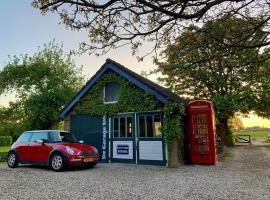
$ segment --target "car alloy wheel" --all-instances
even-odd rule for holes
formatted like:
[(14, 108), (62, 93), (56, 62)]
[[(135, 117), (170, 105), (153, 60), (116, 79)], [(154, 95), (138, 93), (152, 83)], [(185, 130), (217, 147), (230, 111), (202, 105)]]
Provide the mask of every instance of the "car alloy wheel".
[(62, 156), (58, 154), (55, 154), (51, 159), (51, 168), (55, 171), (59, 171), (63, 169), (64, 165), (64, 161)]
[(7, 163), (9, 167), (14, 168), (18, 166), (18, 161), (17, 156), (15, 152), (11, 152), (10, 154), (9, 152)]

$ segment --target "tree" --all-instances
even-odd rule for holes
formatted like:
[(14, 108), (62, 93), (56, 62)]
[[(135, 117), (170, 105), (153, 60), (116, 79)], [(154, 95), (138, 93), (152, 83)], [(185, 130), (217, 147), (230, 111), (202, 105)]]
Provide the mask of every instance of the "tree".
[(24, 118), (22, 110), (19, 104), (11, 102), (9, 107), (0, 107), (0, 135), (7, 135), (12, 136), (14, 142), (18, 137), (20, 133), (21, 134), (24, 129), (25, 131), (25, 129), (22, 123)]
[[(196, 1), (184, 0), (174, 1), (170, 0), (158, 1), (154, 1), (138, 0), (134, 1), (110, 0), (103, 1), (87, 0), (33, 0), (32, 5), (36, 8), (40, 9), (42, 13), (55, 12), (59, 14), (62, 23), (73, 30), (86, 30), (89, 35), (89, 41), (81, 42), (81, 48), (82, 52), (88, 51), (89, 53), (97, 52), (97, 54), (108, 52), (111, 48), (115, 48), (125, 45), (130, 44), (134, 54), (142, 44), (147, 41), (152, 43), (153, 47), (149, 54), (156, 51), (171, 42), (175, 40), (177, 35), (181, 34), (183, 28), (192, 23), (204, 23), (209, 20), (217, 19), (221, 18), (223, 14), (229, 14), (240, 17), (247, 20), (255, 16), (260, 19), (260, 23), (251, 24), (244, 40), (249, 40), (252, 36), (253, 32), (265, 26), (265, 33), (269, 34), (269, 4), (268, 0), (210, 0)], [(269, 36), (263, 42), (251, 44), (246, 43), (244, 47), (246, 48), (270, 45)], [(234, 46), (239, 44), (235, 42)]]
[(233, 132), (235, 132), (239, 130), (244, 128), (243, 123), (240, 117), (236, 115), (235, 115), (228, 120), (228, 125)]
[[(176, 43), (169, 45), (162, 55), (165, 57), (166, 61), (162, 62), (157, 62), (158, 66), (158, 71), (165, 76), (159, 79), (169, 87), (180, 95), (186, 96), (192, 99), (208, 99), (213, 101), (215, 106), (216, 116), (218, 120), (218, 132), (222, 137), (224, 143), (226, 143), (225, 133), (229, 135), (228, 122), (228, 118), (233, 117), (236, 112), (246, 113), (253, 109), (257, 114), (270, 117), (269, 95), (270, 67), (269, 62), (270, 58), (269, 49), (249, 48), (233, 47), (235, 48), (226, 48), (226, 46), (236, 42), (245, 46), (254, 41), (259, 41), (264, 40), (265, 34), (260, 28), (253, 34), (249, 41), (243, 40), (245, 34), (250, 22), (242, 19), (226, 16), (226, 20), (221, 19), (207, 22), (203, 27), (192, 26), (188, 27), (177, 39)], [(235, 42), (235, 34), (239, 39)], [(207, 32), (212, 32), (212, 35), (208, 35)], [(211, 37), (215, 34), (215, 38)]]
[[(17, 98), (15, 102), (11, 102), (9, 108), (3, 108), (0, 114), (1, 121), (6, 125), (10, 124), (13, 125), (20, 125), (21, 129), (49, 129), (56, 126), (56, 125), (60, 120), (58, 115), (61, 110), (71, 99), (82, 85), (83, 78), (81, 74), (81, 69), (75, 67), (74, 63), (71, 58), (71, 53), (67, 54), (63, 52), (62, 47), (54, 43), (49, 43), (32, 56), (24, 55), (19, 57), (15, 56), (5, 65), (2, 71), (0, 71), (0, 94), (7, 92), (14, 92)], [(7, 121), (4, 120), (9, 120), (9, 124)]]

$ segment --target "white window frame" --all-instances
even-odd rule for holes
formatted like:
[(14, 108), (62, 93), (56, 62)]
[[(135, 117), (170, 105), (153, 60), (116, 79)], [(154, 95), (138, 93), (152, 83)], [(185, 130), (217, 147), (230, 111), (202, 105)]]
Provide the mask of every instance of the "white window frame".
[[(114, 81), (105, 83), (104, 87), (103, 88), (103, 103), (106, 104), (113, 104), (118, 102), (118, 100), (116, 101), (106, 101), (105, 98), (105, 90), (106, 84), (111, 83), (115, 83), (113, 82)], [(116, 82), (117, 82), (117, 81), (116, 80)], [(119, 83), (118, 82), (118, 84), (119, 84)], [(119, 87), (120, 87), (120, 86), (119, 85)]]
[[(140, 127), (139, 127), (138, 132), (138, 134), (139, 138), (163, 138), (163, 134), (161, 130), (161, 135), (158, 137), (156, 137), (156, 134), (154, 124), (154, 118), (155, 116), (159, 116), (161, 121), (160, 120), (161, 124), (161, 128), (162, 126), (162, 119), (161, 114), (141, 114), (143, 115), (139, 115), (138, 118), (138, 126), (141, 126), (140, 125), (140, 120), (139, 122), (140, 117), (143, 117), (144, 118), (145, 128), (145, 135), (146, 133), (145, 137), (141, 137), (140, 134)], [(147, 123), (146, 118), (147, 116), (151, 116), (152, 118), (152, 123), (153, 133), (153, 137), (148, 137), (147, 128)]]

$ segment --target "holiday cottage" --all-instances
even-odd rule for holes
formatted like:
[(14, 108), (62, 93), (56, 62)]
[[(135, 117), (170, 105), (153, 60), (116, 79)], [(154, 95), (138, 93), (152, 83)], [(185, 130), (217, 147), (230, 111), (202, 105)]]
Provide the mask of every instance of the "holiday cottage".
[[(70, 132), (77, 139), (96, 146), (100, 154), (100, 160), (103, 162), (116, 162), (140, 164), (147, 164), (166, 165), (168, 158), (168, 146), (172, 145), (172, 139), (173, 134), (182, 134), (185, 141), (187, 130), (184, 114), (187, 102), (176, 94), (165, 88), (137, 74), (112, 60), (107, 59), (105, 63), (77, 94), (59, 115), (64, 118), (65, 130)], [(175, 117), (174, 108), (175, 105), (182, 109), (182, 116)], [(172, 131), (176, 129), (177, 133)]]

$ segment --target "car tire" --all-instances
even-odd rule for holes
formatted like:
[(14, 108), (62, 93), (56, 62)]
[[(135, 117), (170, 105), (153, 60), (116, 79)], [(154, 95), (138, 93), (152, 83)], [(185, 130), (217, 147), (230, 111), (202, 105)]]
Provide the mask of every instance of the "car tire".
[(16, 152), (12, 151), (8, 153), (7, 160), (7, 165), (11, 168), (16, 168), (18, 166), (19, 162), (18, 156), (17, 156)]
[(65, 164), (66, 162), (64, 156), (59, 153), (54, 153), (52, 156), (51, 154), (50, 161), (49, 165), (52, 170), (57, 172), (61, 171), (65, 169)]

